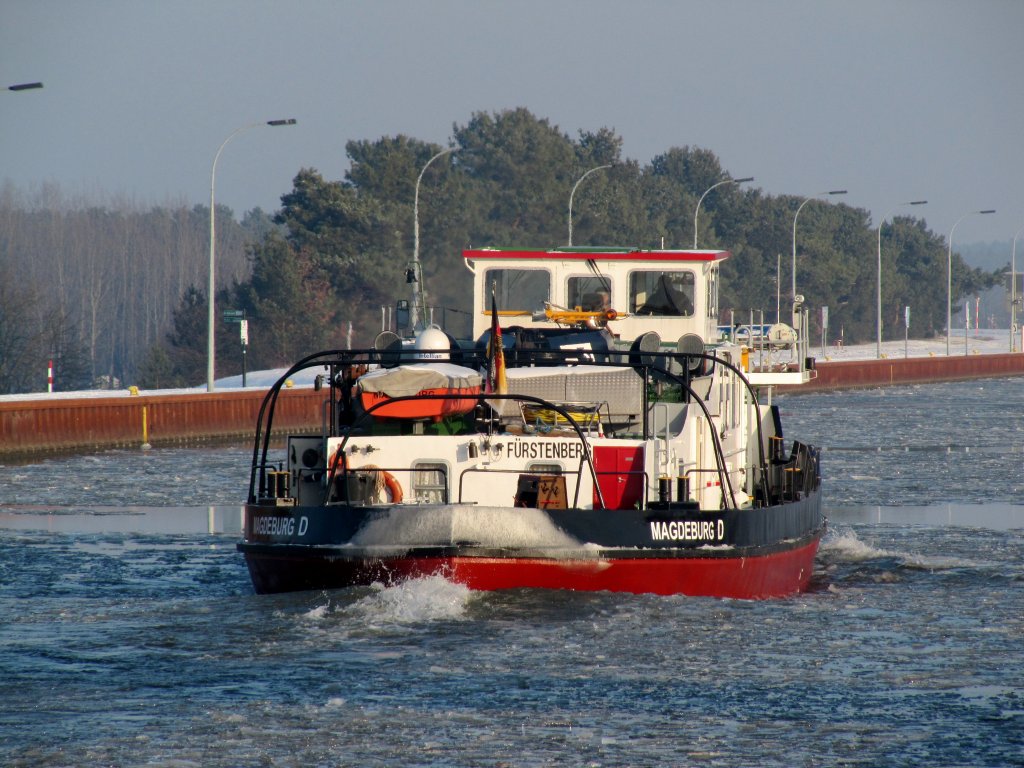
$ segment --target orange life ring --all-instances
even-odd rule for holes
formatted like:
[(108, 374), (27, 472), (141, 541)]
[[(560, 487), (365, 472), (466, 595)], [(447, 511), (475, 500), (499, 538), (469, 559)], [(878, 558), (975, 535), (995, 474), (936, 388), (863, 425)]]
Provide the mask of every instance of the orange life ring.
[(385, 470), (381, 470), (384, 487), (388, 493), (391, 499), (391, 503), (398, 504), (402, 502), (403, 498), (403, 491), (401, 485), (395, 477)]
[(340, 471), (344, 471), (346, 464), (346, 456), (344, 450), (339, 446), (327, 463), (327, 468), (329, 475), (334, 476)]
[(389, 472), (373, 464), (367, 464), (353, 469), (354, 471), (370, 473), (373, 475), (374, 479), (375, 494), (380, 492), (381, 490), (385, 491), (389, 499), (391, 504), (398, 504), (402, 502), (404, 495), (402, 488), (398, 480)]

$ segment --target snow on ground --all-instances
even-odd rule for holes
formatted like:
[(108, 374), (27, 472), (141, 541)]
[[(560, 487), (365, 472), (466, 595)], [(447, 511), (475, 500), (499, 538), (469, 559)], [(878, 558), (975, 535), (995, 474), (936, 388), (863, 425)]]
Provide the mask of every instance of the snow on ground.
[[(970, 332), (965, 342), (963, 331), (955, 331), (950, 339), (950, 355), (1010, 353), (1010, 335), (1007, 329), (988, 329)], [(946, 352), (946, 336), (925, 340), (919, 339), (885, 341), (881, 344), (881, 355), (885, 358), (944, 356)], [(820, 344), (811, 346), (810, 352), (820, 362), (875, 359), (877, 355), (876, 342), (865, 344), (841, 346), (830, 343), (823, 350)], [(73, 399), (93, 397), (132, 397), (129, 389), (114, 390), (93, 390), (49, 393), (43, 392), (12, 395), (0, 395), (0, 402), (54, 399)], [(267, 389), (283, 376), (287, 368), (248, 372), (246, 378), (247, 389)], [(155, 390), (138, 390), (139, 395), (195, 394), (207, 391), (203, 384), (192, 388)], [(312, 387), (314, 377), (324, 369), (315, 368), (303, 371), (291, 378), (296, 389)], [(216, 392), (242, 390), (242, 376), (237, 375), (216, 379)], [(1024, 350), (1024, 339), (1017, 338), (1016, 351)]]
[[(0, 395), (0, 402), (61, 399), (102, 398), (128, 397), (133, 396), (129, 388), (121, 389), (102, 389), (67, 392), (42, 392), (8, 395)], [(248, 372), (246, 376), (246, 388), (250, 390), (257, 389), (266, 390), (287, 372), (287, 367), (271, 370)], [(151, 390), (138, 389), (138, 395), (173, 395), (205, 393), (207, 388), (205, 383), (196, 387), (186, 388)], [(242, 391), (242, 375), (219, 378), (215, 383), (215, 392)], [(324, 369), (307, 369), (291, 378), (294, 388), (312, 388), (314, 377)]]
[[(998, 354), (1011, 352), (1009, 331), (1005, 329), (984, 329), (970, 332), (965, 342), (963, 330), (954, 332), (949, 341), (949, 353), (953, 355)], [(883, 341), (881, 345), (881, 357), (886, 358), (945, 356), (947, 352), (947, 343), (945, 335), (931, 339), (916, 339), (892, 341)], [(865, 360), (878, 358), (877, 342), (839, 347), (830, 342), (823, 351), (820, 344), (811, 344), (810, 352), (819, 361)], [(1022, 340), (1017, 338), (1016, 351), (1022, 350)]]

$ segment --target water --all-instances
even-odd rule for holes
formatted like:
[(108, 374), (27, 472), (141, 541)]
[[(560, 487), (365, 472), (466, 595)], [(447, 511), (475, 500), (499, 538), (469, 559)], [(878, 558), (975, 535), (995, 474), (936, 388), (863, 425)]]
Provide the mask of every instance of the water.
[(235, 546), (250, 456), (242, 449), (123, 451), (0, 468), (0, 764), (8, 766), (226, 766), (853, 765), (1024, 765), (1024, 537), (1022, 417), (1024, 378), (779, 398), (787, 433), (823, 446), (830, 531), (819, 556), (812, 593), (772, 602), (528, 591), (476, 594), (436, 577), (398, 586), (256, 597)]

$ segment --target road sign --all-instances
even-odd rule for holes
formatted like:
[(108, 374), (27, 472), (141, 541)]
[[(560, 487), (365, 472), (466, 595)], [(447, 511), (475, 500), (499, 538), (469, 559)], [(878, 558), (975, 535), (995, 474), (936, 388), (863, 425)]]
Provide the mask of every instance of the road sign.
[(223, 310), (223, 319), (227, 322), (242, 322), (245, 314), (244, 310)]

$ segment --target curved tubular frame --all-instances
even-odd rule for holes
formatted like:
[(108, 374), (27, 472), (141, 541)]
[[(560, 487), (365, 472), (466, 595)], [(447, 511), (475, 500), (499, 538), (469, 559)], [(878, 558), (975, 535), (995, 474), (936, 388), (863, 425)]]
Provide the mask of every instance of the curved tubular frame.
[[(755, 390), (739, 367), (723, 358), (708, 353), (648, 352), (641, 353), (630, 350), (602, 350), (590, 352), (571, 350), (512, 350), (517, 361), (529, 362), (535, 360), (550, 363), (560, 361), (569, 364), (590, 364), (598, 361), (607, 367), (629, 367), (639, 372), (647, 383), (652, 372), (673, 381), (700, 407), (708, 421), (720, 481), (727, 490), (731, 507), (736, 508), (735, 492), (725, 469), (725, 458), (718, 432), (711, 427), (712, 416), (704, 400), (690, 385), (688, 360), (701, 359), (725, 366), (739, 378), (749, 394), (755, 411), (760, 479), (765, 499), (772, 499), (771, 481), (765, 456), (759, 399)], [(357, 363), (389, 361), (395, 364), (424, 362), (417, 350), (384, 351), (373, 349), (338, 349), (314, 353), (293, 364), (269, 389), (261, 404), (257, 420), (248, 493), (249, 504), (256, 501), (256, 476), (265, 470), (277, 399), (286, 382), (299, 371), (320, 366), (330, 369), (330, 390), (335, 388), (333, 378), (338, 368)], [(584, 443), (584, 456), (597, 488), (597, 477), (588, 443), (578, 423), (564, 408), (548, 401), (530, 396), (481, 393), (479, 399), (508, 399), (535, 403), (551, 408), (564, 417)], [(371, 406), (360, 418), (364, 419), (386, 404), (405, 400), (442, 399), (461, 399), (465, 396), (440, 394), (436, 395), (414, 395), (391, 398)], [(671, 372), (663, 367), (640, 360), (640, 356), (681, 361), (686, 371), (682, 376)], [(461, 350), (462, 362), (480, 367), (486, 359), (483, 349)], [(647, 395), (645, 386), (644, 400), (645, 436)], [(330, 468), (329, 483), (334, 477), (336, 466)], [(345, 436), (340, 449), (344, 449), (350, 433)], [(604, 500), (598, 487), (599, 500), (603, 509)], [(334, 434), (333, 418), (329, 434)]]

